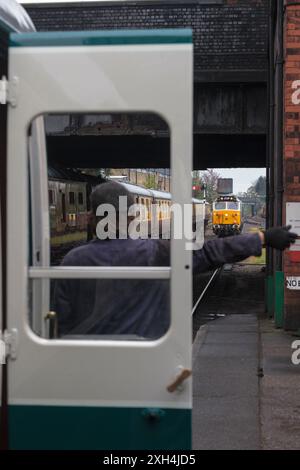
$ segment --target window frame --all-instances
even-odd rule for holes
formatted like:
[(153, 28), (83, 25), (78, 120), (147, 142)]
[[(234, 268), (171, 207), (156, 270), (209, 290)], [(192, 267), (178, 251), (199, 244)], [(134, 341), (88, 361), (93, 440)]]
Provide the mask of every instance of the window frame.
[(68, 194), (68, 201), (69, 205), (76, 205), (76, 198), (75, 191), (70, 191), (69, 189)]

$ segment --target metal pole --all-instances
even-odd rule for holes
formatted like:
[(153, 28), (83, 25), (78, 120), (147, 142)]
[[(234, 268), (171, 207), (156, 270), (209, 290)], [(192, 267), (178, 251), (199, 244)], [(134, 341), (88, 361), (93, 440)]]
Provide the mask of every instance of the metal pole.
[[(269, 18), (268, 59), (269, 63), (268, 72), (268, 127), (267, 152), (266, 171), (266, 189), (268, 197), (266, 205), (266, 229), (275, 224), (274, 223), (274, 123), (275, 100), (274, 85), (275, 78), (274, 61), (274, 49), (276, 4), (274, 0), (269, 0)], [(274, 310), (274, 277), (273, 266), (274, 262), (273, 253), (273, 249), (268, 247), (266, 250), (266, 287), (265, 306), (269, 316), (273, 316)]]
[[(282, 218), (283, 190), (284, 192), (283, 183), (283, 108), (284, 110), (283, 103), (284, 96), (283, 89), (284, 85), (283, 78), (284, 68), (283, 33), (283, 20), (284, 4), (283, 0), (278, 0), (278, 24), (279, 54), (277, 62), (278, 66), (278, 104), (276, 138), (277, 136), (277, 147), (276, 170), (277, 175), (276, 214), (276, 221), (278, 225), (282, 225)], [(281, 271), (282, 269), (282, 256), (281, 252), (277, 251), (276, 256), (276, 270)]]
[[(277, 86), (276, 93), (278, 100), (276, 108), (276, 132), (275, 136), (276, 140), (276, 157), (275, 164), (276, 180), (275, 209), (275, 219), (276, 225), (282, 225), (283, 209), (282, 211), (283, 199), (283, 119), (284, 105), (283, 101), (284, 97), (284, 81), (283, 77), (284, 71), (284, 43), (283, 45), (284, 34), (283, 30), (284, 24), (284, 0), (278, 0), (277, 5), (277, 18), (278, 40), (278, 53), (276, 62), (277, 76)], [(283, 327), (284, 305), (284, 282), (281, 282), (283, 277), (283, 259), (281, 251), (277, 250), (274, 265), (275, 275), (274, 279), (275, 323), (277, 327)]]

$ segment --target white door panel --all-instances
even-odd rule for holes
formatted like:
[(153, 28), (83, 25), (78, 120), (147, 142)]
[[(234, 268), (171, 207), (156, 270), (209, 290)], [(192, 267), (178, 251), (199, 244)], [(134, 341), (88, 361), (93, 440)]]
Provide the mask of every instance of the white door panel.
[[(174, 203), (189, 203), (191, 199), (192, 129), (192, 44), (138, 45), (78, 47), (14, 47), (10, 49), (9, 77), (19, 77), (18, 106), (9, 109), (8, 160), (8, 224), (10, 236), (8, 242), (8, 291), (9, 327), (18, 329), (19, 335), (18, 358), (10, 363), (10, 404), (95, 404), (109, 406), (161, 406), (173, 408), (191, 408), (191, 380), (187, 380), (180, 393), (169, 393), (166, 388), (177, 372), (179, 367), (191, 368), (191, 268), (191, 252), (185, 250), (185, 240), (172, 240), (171, 306), (172, 310), (171, 328), (164, 337), (154, 342), (137, 342), (54, 340), (43, 339), (34, 334), (28, 324), (27, 312), (28, 292), (28, 189), (27, 185), (28, 149), (27, 135), (29, 126), (33, 118), (44, 113), (50, 113), (149, 112), (157, 113), (165, 119), (171, 130), (171, 141), (172, 193)], [(45, 161), (40, 161), (40, 167), (45, 168)], [(44, 257), (45, 268), (49, 261)]]

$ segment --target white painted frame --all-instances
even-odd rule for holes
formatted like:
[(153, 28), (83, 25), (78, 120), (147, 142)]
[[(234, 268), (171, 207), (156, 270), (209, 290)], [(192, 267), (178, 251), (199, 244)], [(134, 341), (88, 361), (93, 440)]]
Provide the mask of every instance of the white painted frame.
[[(189, 204), (191, 200), (192, 140), (192, 44), (187, 44), (164, 45), (44, 47), (10, 48), (9, 53), (9, 78), (19, 77), (18, 106), (9, 108), (8, 123), (8, 327), (18, 329), (19, 341), (17, 360), (10, 361), (9, 382), (9, 404), (19, 404), (123, 406), (129, 407), (146, 406), (177, 408), (191, 408), (192, 396), (191, 379), (187, 380), (180, 392), (169, 393), (166, 388), (180, 367), (191, 368), (192, 253), (185, 248), (186, 239), (171, 241), (171, 273), (166, 269), (141, 269), (139, 273), (148, 278), (171, 278), (171, 327), (164, 337), (151, 342), (76, 340), (49, 340), (36, 336), (28, 325), (28, 279), (56, 278), (58, 269), (28, 268), (28, 203), (27, 168), (28, 126), (34, 117), (47, 113), (153, 112), (159, 114), (169, 125), (171, 132), (172, 195), (174, 203)], [(106, 277), (102, 268), (84, 270), (86, 277)], [(120, 269), (109, 269), (110, 277), (121, 276)], [(78, 269), (74, 268), (68, 271), (68, 277), (78, 276)], [(128, 268), (126, 276), (130, 278), (132, 271)]]
[[(2, 242), (1, 217), (1, 204), (0, 205), (0, 339), (2, 340), (2, 291)], [(2, 364), (0, 360), (0, 411), (1, 409), (2, 389)], [(1, 202), (1, 200), (0, 199), (0, 204)]]
[[(31, 210), (32, 232), (32, 243), (31, 245), (33, 266), (49, 266), (50, 262), (50, 233), (49, 212), (48, 189), (47, 159), (45, 125), (43, 117), (39, 117), (33, 121), (30, 132), (28, 148), (30, 183), (30, 198)], [(45, 278), (38, 282), (33, 283), (32, 306), (33, 313), (40, 307), (40, 315), (34, 315), (32, 319), (32, 326), (34, 331), (42, 337), (46, 337), (46, 327), (44, 318), (49, 311), (50, 293), (50, 280)]]
[(67, 267), (45, 268), (29, 268), (28, 276), (32, 279), (114, 279), (171, 279), (171, 268), (167, 267), (98, 267), (80, 267)]

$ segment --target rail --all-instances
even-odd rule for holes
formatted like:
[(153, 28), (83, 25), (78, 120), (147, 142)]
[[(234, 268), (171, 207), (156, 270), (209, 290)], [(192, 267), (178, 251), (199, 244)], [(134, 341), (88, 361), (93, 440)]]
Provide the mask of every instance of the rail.
[(219, 272), (220, 272), (222, 268), (217, 268), (213, 273), (205, 287), (201, 293), (193, 307), (192, 312), (192, 317), (198, 308), (199, 306), (199, 305), (203, 299), (208, 289), (213, 281), (216, 277)]

